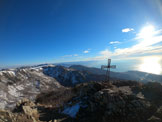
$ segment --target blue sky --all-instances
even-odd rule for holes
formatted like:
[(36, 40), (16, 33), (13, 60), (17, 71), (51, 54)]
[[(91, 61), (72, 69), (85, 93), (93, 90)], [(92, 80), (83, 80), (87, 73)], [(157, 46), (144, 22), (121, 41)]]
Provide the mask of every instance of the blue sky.
[[(42, 63), (52, 63), (59, 62), (100, 60), (104, 60), (110, 57), (118, 63), (122, 60), (142, 60), (143, 57), (150, 56), (158, 57), (161, 59), (156, 59), (159, 63), (161, 60), (162, 48), (161, 28), (162, 30), (162, 2), (159, 0), (14, 0), (16, 1), (2, 0), (0, 2), (0, 67), (16, 65), (24, 65)], [(154, 33), (151, 41), (146, 41), (147, 38), (139, 35), (145, 27)], [(144, 32), (148, 35), (148, 33)]]

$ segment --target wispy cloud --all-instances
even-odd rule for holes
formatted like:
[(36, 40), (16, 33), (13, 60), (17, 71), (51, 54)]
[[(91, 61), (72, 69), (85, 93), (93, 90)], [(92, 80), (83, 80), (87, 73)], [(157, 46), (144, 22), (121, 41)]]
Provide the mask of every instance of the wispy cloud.
[(125, 59), (134, 58), (147, 55), (157, 55), (162, 54), (162, 31), (160, 30), (151, 30), (150, 28), (150, 31), (154, 31), (149, 33), (151, 34), (149, 35), (148, 36), (149, 30), (146, 30), (147, 31), (143, 34), (142, 34), (143, 32), (142, 31), (135, 35), (137, 36), (134, 38), (137, 42), (136, 44), (131, 46), (132, 47), (122, 48), (116, 48), (112, 51), (108, 50), (110, 49), (106, 49), (104, 50), (99, 52), (100, 55), (93, 58), (96, 59), (102, 59), (111, 58), (109, 57), (116, 59)]
[(111, 41), (110, 44), (119, 44), (121, 42), (117, 41)]
[(72, 57), (74, 55), (66, 55), (62, 56), (63, 58), (68, 57)]
[(112, 55), (112, 52), (107, 49), (100, 52), (100, 54), (104, 56)]
[(121, 30), (123, 31), (121, 32), (127, 32), (134, 31), (134, 29), (132, 28), (125, 28)]
[(74, 54), (72, 55), (66, 55), (62, 56), (62, 58), (75, 57), (80, 56), (78, 54)]
[[(80, 60), (87, 60), (85, 61), (92, 60), (104, 60), (102, 59), (112, 58), (116, 60), (127, 59), (139, 59), (144, 56), (147, 56), (162, 55), (162, 29), (156, 30), (155, 29), (151, 30), (151, 29), (149, 30), (144, 28), (145, 30), (142, 29), (139, 33), (135, 34), (135, 37), (130, 40), (135, 40), (133, 41), (137, 43), (136, 44), (124, 48), (120, 48), (112, 45), (114, 48), (112, 50), (106, 49), (99, 51), (97, 56), (93, 57), (93, 56), (88, 58), (84, 58), (84, 56), (79, 59)], [(86, 49), (88, 50), (85, 50), (82, 52), (86, 54), (90, 52), (90, 49)], [(109, 43), (112, 44), (117, 44), (121, 42), (115, 41), (113, 41)], [(69, 56), (77, 56), (77, 54), (73, 54), (75, 55), (66, 55)], [(126, 42), (129, 43), (129, 41)], [(145, 31), (146, 29), (146, 33)], [(148, 34), (149, 33), (151, 34)], [(131, 41), (130, 42), (131, 44)]]

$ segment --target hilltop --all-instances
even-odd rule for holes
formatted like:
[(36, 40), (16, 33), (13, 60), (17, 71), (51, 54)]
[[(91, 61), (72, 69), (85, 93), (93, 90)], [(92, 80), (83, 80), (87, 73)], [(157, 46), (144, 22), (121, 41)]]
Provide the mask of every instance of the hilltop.
[(151, 83), (143, 84), (138, 82), (130, 81), (125, 81), (121, 82), (119, 81), (113, 83), (99, 82), (95, 82), (83, 83), (76, 86), (72, 88), (63, 88), (56, 90), (42, 93), (38, 95), (34, 103), (26, 99), (18, 102), (16, 106), (13, 110), (13, 112), (5, 111), (0, 111), (1, 115), (0, 116), (0, 120), (3, 121), (3, 120), (15, 122), (20, 122), (24, 121), (29, 122), (35, 121), (36, 122), (45, 121), (49, 121), (68, 122), (105, 122), (109, 121), (114, 122), (157, 122), (162, 122), (162, 85), (159, 83)]

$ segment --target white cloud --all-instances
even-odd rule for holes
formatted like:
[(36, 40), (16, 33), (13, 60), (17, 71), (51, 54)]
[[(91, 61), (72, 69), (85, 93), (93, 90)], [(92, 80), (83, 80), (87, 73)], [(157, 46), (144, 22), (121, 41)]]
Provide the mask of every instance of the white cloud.
[(126, 28), (121, 30), (123, 31), (121, 32), (127, 32), (135, 30), (132, 28)]
[(82, 53), (90, 53), (88, 52), (90, 51), (86, 50)]
[(111, 41), (110, 44), (117, 44), (121, 42), (118, 41)]
[(152, 42), (145, 43), (143, 42), (139, 42), (138, 44), (131, 46), (133, 47), (125, 48), (120, 48), (114, 49), (116, 50), (112, 53), (114, 57), (115, 56), (119, 56), (121, 57), (134, 56), (138, 56), (146, 54), (149, 54), (162, 53), (162, 49), (161, 51), (162, 46), (159, 46), (155, 45), (157, 46), (153, 45), (156, 44), (160, 42), (162, 42), (162, 36), (161, 36), (154, 38), (154, 41)]
[(89, 53), (91, 49), (86, 49), (88, 50), (83, 51), (83, 53)]

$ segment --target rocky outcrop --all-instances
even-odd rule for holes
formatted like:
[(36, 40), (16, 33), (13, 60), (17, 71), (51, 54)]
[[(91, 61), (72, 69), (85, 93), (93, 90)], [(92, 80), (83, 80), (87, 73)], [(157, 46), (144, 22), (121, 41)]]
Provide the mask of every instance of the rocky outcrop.
[(36, 104), (31, 101), (27, 99), (24, 99), (20, 101), (16, 104), (15, 110), (14, 108), (13, 112), (25, 114), (24, 115), (29, 117), (27, 118), (31, 118), (33, 121), (34, 122), (40, 121), (39, 120), (39, 115)]
[(39, 119), (39, 115), (37, 110), (35, 104), (27, 99), (25, 99), (21, 100), (19, 103), (18, 102), (16, 107), (14, 111), (15, 112), (12, 112), (4, 110), (0, 110), (0, 122), (40, 122)]
[[(63, 106), (59, 107), (59, 114), (68, 115), (68, 117), (73, 119), (69, 121), (86, 122), (109, 122), (107, 121), (114, 122), (161, 122), (162, 120), (162, 92), (161, 94), (162, 85), (159, 83), (150, 83), (144, 84), (136, 82), (131, 81), (126, 81), (121, 83), (119, 82), (108, 83), (102, 82), (96, 82), (82, 83), (71, 89), (71, 92), (68, 94), (73, 94), (73, 96), (65, 102)], [(47, 94), (48, 95), (44, 95), (44, 98), (52, 98), (52, 93), (50, 96)], [(43, 103), (44, 104), (48, 103), (48, 100)]]
[[(143, 116), (144, 114), (147, 115), (146, 112), (148, 113), (148, 110), (150, 106), (150, 103), (138, 98), (134, 95), (131, 95), (116, 91), (115, 91), (108, 89), (103, 89), (94, 94), (94, 96), (91, 101), (88, 102), (88, 104), (87, 113), (91, 113), (91, 116), (98, 116), (95, 118), (91, 117), (96, 120), (104, 122), (110, 121), (117, 122), (115, 121), (121, 122), (119, 121), (130, 122), (137, 122), (145, 119), (144, 117), (148, 118), (146, 117), (148, 116)], [(88, 119), (87, 121), (89, 121)]]
[[(134, 93), (133, 94), (132, 88), (136, 86), (140, 86), (142, 84), (133, 83), (129, 83), (133, 85), (127, 86), (123, 86), (123, 84), (118, 87), (110, 83), (104, 83), (92, 82), (90, 83), (86, 83), (79, 85), (74, 88), (74, 90), (77, 95), (71, 101), (66, 104), (62, 112), (72, 117), (77, 121), (82, 122), (109, 122), (107, 121), (116, 122), (139, 122), (152, 120), (151, 118), (156, 110), (156, 107), (148, 100), (141, 96)], [(158, 115), (155, 117), (160, 119)], [(74, 111), (72, 115), (71, 111)]]

